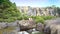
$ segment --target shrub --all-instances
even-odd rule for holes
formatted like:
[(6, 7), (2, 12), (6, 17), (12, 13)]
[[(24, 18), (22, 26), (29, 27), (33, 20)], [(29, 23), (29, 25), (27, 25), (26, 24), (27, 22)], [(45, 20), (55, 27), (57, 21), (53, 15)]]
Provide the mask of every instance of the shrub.
[(22, 16), (20, 16), (16, 19), (18, 20), (22, 20), (23, 19)]
[(3, 22), (12, 22), (16, 20), (18, 18), (14, 17), (12, 17), (8, 19), (4, 19)]
[(4, 21), (3, 20), (3, 18), (0, 18), (0, 22)]
[(44, 20), (48, 20), (56, 17), (54, 16), (41, 16)]
[(42, 17), (38, 16), (37, 15), (35, 19), (36, 23), (42, 22), (40, 23), (44, 23), (44, 19)]
[(4, 22), (2, 21), (6, 22), (10, 22), (16, 20), (18, 19), (16, 18), (20, 16), (20, 13), (16, 6), (16, 4), (11, 2), (8, 0), (0, 0), (0, 10), (1, 8), (0, 13), (0, 22)]
[(42, 17), (38, 16), (32, 16), (30, 17), (34, 19), (36, 23), (44, 23), (44, 19)]

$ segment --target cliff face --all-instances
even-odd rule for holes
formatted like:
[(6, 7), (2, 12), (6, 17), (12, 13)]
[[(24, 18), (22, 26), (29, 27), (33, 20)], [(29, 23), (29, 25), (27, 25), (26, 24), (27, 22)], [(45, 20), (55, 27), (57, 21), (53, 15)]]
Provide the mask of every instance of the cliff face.
[(37, 16), (40, 15), (38, 16), (46, 15), (44, 16), (49, 16), (49, 15), (53, 16), (57, 13), (55, 13), (53, 8), (46, 8), (34, 7), (27, 6), (23, 6), (21, 7), (17, 7), (17, 9), (19, 9), (21, 13), (25, 13), (30, 16)]

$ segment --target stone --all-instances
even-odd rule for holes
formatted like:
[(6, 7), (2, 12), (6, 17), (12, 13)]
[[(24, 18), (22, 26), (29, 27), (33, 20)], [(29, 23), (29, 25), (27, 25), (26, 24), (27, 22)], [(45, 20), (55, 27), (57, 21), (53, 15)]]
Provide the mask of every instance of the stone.
[(14, 21), (16, 22), (7, 23), (9, 27), (10, 25), (10, 27), (13, 26), (11, 27), (16, 26), (18, 25), (17, 22), (19, 21)]
[(20, 31), (20, 27), (15, 27), (15, 30), (19, 32)]
[[(46, 32), (50, 34), (60, 34), (60, 31), (59, 30), (60, 30), (60, 19), (49, 20), (45, 22), (44, 26), (45, 25), (44, 30)], [(46, 30), (48, 30), (46, 31)], [(48, 31), (48, 32), (47, 31)]]
[(60, 34), (60, 29), (58, 29), (57, 32), (57, 34)]
[(23, 30), (27, 30), (32, 29), (36, 27), (36, 23), (34, 21), (28, 20), (22, 20), (18, 22), (20, 26), (20, 29)]
[(7, 32), (2, 32), (2, 34), (7, 34)]
[(13, 30), (9, 32), (7, 31), (5, 31), (1, 34), (18, 34), (18, 32), (14, 30)]
[(15, 32), (11, 32), (8, 34), (17, 34)]
[(38, 23), (36, 26), (36, 30), (42, 32), (43, 32), (44, 26), (42, 23)]
[(18, 32), (14, 30), (12, 30), (12, 31), (7, 34), (18, 34)]
[(29, 33), (32, 33), (33, 31), (33, 29), (31, 29), (26, 31)]
[(22, 32), (18, 32), (18, 34), (29, 34), (29, 33), (25, 31), (20, 31)]
[(7, 27), (7, 23), (3, 23), (5, 22), (1, 23), (0, 24), (0, 29), (3, 29)]
[(38, 31), (33, 31), (32, 34), (40, 34), (40, 32)]
[(35, 31), (37, 30), (34, 28), (26, 31), (31, 34), (34, 30)]
[(51, 31), (50, 27), (46, 26), (45, 28), (44, 26), (44, 33), (46, 34), (50, 34), (51, 32)]

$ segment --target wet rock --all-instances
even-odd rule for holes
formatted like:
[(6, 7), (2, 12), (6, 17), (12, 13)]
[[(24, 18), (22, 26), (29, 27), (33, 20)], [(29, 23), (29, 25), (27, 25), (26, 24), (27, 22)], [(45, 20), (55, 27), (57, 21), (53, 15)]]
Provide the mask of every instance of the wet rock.
[(20, 31), (20, 27), (15, 27), (15, 29), (18, 33)]
[(32, 34), (40, 34), (40, 32), (38, 31), (33, 31)]
[(18, 32), (14, 30), (12, 30), (12, 31), (7, 34), (18, 34)]
[(22, 32), (18, 32), (18, 34), (29, 34), (29, 33), (25, 31), (20, 31)]
[(2, 34), (7, 34), (7, 32), (2, 32)]
[(44, 25), (42, 23), (38, 23), (36, 26), (36, 30), (42, 32), (44, 28)]
[(5, 31), (1, 33), (3, 34), (18, 34), (18, 32), (14, 30), (13, 30), (11, 32)]
[(46, 26), (44, 29), (44, 33), (46, 34), (50, 34), (51, 32), (51, 31), (50, 27)]
[(8, 27), (15, 26), (19, 25), (16, 23), (19, 21), (14, 21), (16, 22), (7, 23), (8, 25)]
[(3, 29), (7, 27), (7, 23), (2, 22), (1, 24), (0, 22), (0, 29)]
[(26, 31), (30, 34), (34, 31), (36, 31), (36, 29), (34, 28)]

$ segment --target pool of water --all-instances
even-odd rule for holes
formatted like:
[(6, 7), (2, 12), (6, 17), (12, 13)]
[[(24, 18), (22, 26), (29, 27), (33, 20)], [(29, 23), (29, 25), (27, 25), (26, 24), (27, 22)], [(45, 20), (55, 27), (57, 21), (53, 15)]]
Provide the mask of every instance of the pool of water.
[(15, 28), (16, 27), (8, 27), (4, 29), (0, 29), (0, 34), (12, 32)]

